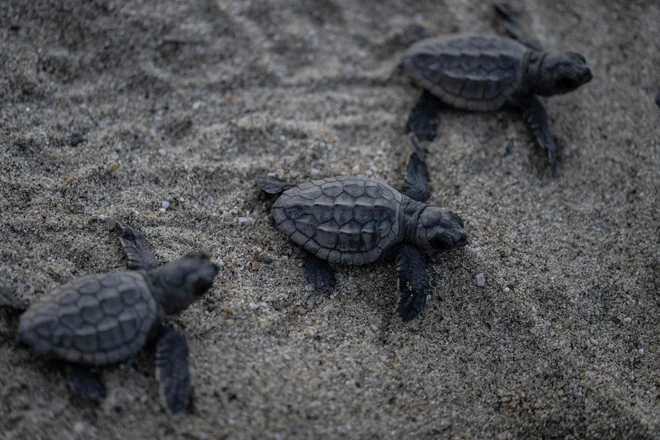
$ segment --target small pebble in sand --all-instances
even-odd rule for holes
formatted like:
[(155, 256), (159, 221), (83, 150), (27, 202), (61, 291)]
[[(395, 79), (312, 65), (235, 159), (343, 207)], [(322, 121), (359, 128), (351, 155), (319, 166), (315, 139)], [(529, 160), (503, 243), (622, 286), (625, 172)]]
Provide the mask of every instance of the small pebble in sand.
[(70, 137), (70, 144), (73, 148), (77, 146), (81, 143), (85, 141), (85, 140), (84, 136), (80, 133), (73, 133)]
[(314, 175), (318, 175), (320, 174), (320, 170), (316, 168), (312, 168), (311, 170), (311, 174)]
[(85, 429), (85, 425), (81, 422), (76, 422), (73, 427), (73, 430), (77, 433), (82, 433)]
[(483, 273), (480, 273), (476, 275), (476, 281), (478, 286), (480, 287), (484, 287), (485, 285), (485, 277)]
[(253, 302), (250, 302), (249, 305), (249, 307), (253, 310), (257, 309), (258, 307), (258, 305)]
[(638, 350), (641, 355), (644, 355), (645, 351), (644, 348), (641, 348)]
[(111, 162), (107, 167), (107, 171), (110, 173), (114, 173), (118, 168), (119, 167), (117, 163), (113, 162)]
[(162, 200), (161, 205), (163, 209), (168, 209), (170, 205), (171, 204), (167, 201), (163, 201)]
[(104, 215), (100, 215), (99, 214), (98, 219), (101, 222), (105, 222), (106, 218), (106, 216)]
[(166, 213), (166, 209), (164, 208), (160, 208), (159, 210), (162, 214)]
[(254, 221), (254, 219), (250, 217), (240, 217), (239, 216), (238, 221), (240, 224), (252, 224)]
[(167, 152), (165, 149), (159, 149), (158, 152), (161, 156), (166, 156)]

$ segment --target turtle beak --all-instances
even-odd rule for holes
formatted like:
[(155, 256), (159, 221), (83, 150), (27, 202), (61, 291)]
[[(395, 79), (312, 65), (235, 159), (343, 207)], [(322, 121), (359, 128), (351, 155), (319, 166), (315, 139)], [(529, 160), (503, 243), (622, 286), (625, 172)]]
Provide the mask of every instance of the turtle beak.
[(219, 267), (214, 263), (209, 261), (205, 263), (203, 268), (197, 272), (198, 281), (195, 284), (195, 294), (200, 297), (204, 295), (212, 286), (213, 282), (215, 278), (219, 272)]

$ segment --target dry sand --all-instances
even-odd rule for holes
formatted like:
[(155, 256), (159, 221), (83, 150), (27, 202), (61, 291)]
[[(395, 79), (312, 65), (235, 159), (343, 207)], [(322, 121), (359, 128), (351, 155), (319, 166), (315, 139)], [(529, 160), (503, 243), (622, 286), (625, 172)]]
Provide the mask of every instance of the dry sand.
[[(270, 172), (294, 181), (341, 174), (366, 174), (399, 186), (410, 145), (404, 133), (405, 115), (420, 93), (402, 76), (387, 77), (422, 25), (431, 35), (456, 32), (503, 33), (488, 4), (478, 1), (407, 2), (388, 1), (144, 1), (8, 0), (0, 2), (0, 208), (1, 282), (32, 302), (56, 286), (84, 274), (123, 270), (125, 264), (117, 236), (95, 220), (101, 214), (127, 220), (151, 241), (159, 260), (166, 261), (202, 247), (223, 267), (215, 287), (204, 299), (171, 322), (189, 336), (194, 385), (191, 415), (171, 417), (160, 406), (151, 349), (130, 362), (104, 371), (109, 397), (96, 407), (71, 394), (57, 364), (14, 346), (16, 318), (0, 310), (0, 437), (9, 439), (250, 438), (660, 438), (660, 275), (659, 250), (660, 112), (653, 100), (660, 84), (660, 4), (655, 1), (537, 1), (514, 5), (527, 31), (549, 48), (585, 53), (595, 79), (576, 93), (544, 101), (561, 148), (560, 177), (552, 180), (546, 158), (517, 113), (441, 112), (437, 141), (427, 145), (434, 202), (463, 216), (472, 245), (440, 256), (432, 267), (432, 299), (419, 320), (404, 326), (396, 316), (396, 276), (392, 265), (337, 269), (339, 287), (330, 296), (312, 292), (301, 275), (299, 251), (267, 221), (268, 204), (252, 181), (255, 175)], [(171, 202), (165, 214), (159, 212), (161, 201)], [(251, 217), (254, 223), (239, 224), (238, 217)]]

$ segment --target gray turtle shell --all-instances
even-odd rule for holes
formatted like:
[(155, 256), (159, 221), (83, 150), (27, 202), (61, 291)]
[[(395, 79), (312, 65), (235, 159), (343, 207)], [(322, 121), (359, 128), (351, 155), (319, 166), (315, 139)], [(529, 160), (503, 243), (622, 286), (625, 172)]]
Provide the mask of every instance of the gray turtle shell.
[(144, 345), (159, 322), (159, 309), (144, 275), (139, 272), (123, 272), (121, 273), (92, 275), (81, 278), (57, 288), (42, 301), (30, 307), (21, 317), (19, 328), (19, 337), (20, 341), (40, 353), (53, 355), (71, 362), (99, 366), (124, 360), (136, 354)]
[(529, 50), (514, 40), (504, 38), (483, 36), (441, 36), (420, 41), (409, 48), (405, 54), (402, 62), (405, 70), (418, 84), (448, 104), (458, 108), (476, 111), (489, 111), (501, 108), (510, 96), (521, 90), (523, 82), (523, 75), (525, 56)]
[(358, 177), (344, 176), (303, 183), (285, 191), (272, 207), (273, 218), (277, 227), (293, 241), (317, 256), (333, 263), (356, 265), (371, 263), (381, 257), (386, 249), (396, 242), (399, 236), (401, 203), (404, 197), (399, 191), (384, 183)]

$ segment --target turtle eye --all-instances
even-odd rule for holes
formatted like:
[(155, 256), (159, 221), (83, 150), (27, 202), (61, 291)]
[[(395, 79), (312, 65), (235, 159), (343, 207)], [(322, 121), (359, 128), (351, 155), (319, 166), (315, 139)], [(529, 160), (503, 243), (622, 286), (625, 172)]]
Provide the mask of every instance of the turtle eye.
[(194, 286), (194, 294), (197, 296), (201, 296), (205, 294), (212, 286), (213, 282), (213, 280), (204, 279), (200, 279)]
[(575, 79), (571, 78), (562, 78), (557, 81), (556, 84), (557, 87), (563, 90), (570, 90), (578, 87), (579, 85), (577, 81)]
[(586, 64), (586, 58), (580, 54), (575, 52), (568, 52), (569, 55), (574, 58), (579, 60), (584, 64)]
[(446, 250), (451, 248), (449, 247), (451, 247), (447, 241), (442, 238), (442, 236), (437, 236), (432, 238), (429, 242), (433, 249), (440, 250)]

